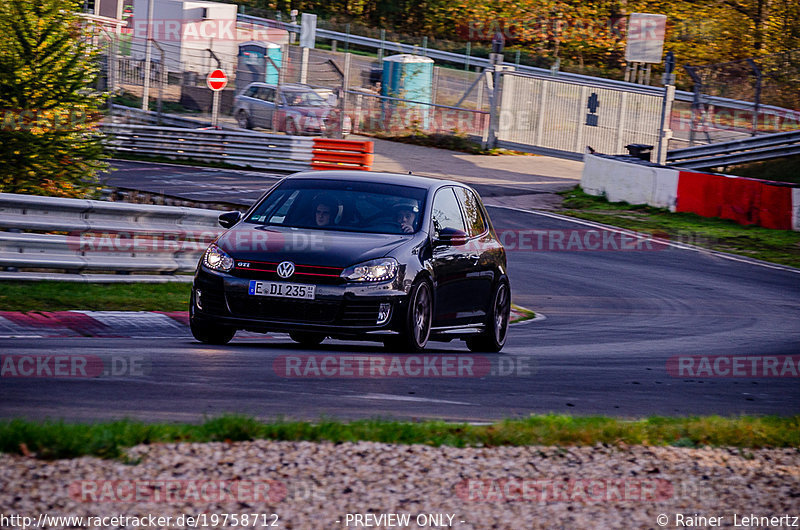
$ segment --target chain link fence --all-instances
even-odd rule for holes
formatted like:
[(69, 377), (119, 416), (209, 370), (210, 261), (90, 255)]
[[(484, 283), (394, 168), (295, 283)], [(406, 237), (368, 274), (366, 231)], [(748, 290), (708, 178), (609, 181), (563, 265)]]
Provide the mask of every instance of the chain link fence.
[[(691, 123), (689, 133), (689, 144), (718, 142), (762, 134), (783, 132), (800, 128), (798, 121), (800, 102), (800, 48), (783, 53), (722, 63), (684, 67), (693, 81), (694, 99), (691, 105)], [(709, 103), (709, 97), (717, 97), (753, 103), (750, 109), (731, 109)], [(764, 111), (767, 105), (795, 110), (781, 114)]]

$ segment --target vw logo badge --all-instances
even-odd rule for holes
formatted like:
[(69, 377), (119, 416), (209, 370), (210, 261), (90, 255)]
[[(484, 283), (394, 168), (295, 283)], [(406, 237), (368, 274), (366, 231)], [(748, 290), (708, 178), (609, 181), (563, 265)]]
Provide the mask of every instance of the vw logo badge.
[(295, 265), (290, 261), (283, 261), (278, 265), (277, 270), (277, 274), (282, 278), (288, 278), (294, 274), (295, 269)]

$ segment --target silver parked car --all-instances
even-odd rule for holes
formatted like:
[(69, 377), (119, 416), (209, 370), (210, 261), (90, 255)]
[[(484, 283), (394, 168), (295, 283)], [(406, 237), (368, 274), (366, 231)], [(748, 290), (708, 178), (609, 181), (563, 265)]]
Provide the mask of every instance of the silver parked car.
[[(249, 84), (244, 91), (235, 97), (233, 115), (240, 127), (250, 129), (256, 127), (274, 129), (292, 135), (310, 134), (315, 135), (323, 135), (338, 130), (340, 121), (340, 109), (333, 105), (330, 99), (325, 99), (310, 86), (301, 84), (284, 84), (279, 86), (258, 82)], [(349, 134), (352, 129), (352, 120), (345, 115), (343, 134)]]

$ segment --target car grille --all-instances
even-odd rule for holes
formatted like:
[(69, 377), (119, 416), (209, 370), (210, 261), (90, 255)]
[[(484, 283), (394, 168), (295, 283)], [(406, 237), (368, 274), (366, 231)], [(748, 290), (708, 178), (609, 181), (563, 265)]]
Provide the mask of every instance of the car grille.
[(292, 300), (283, 299), (277, 300), (245, 295), (228, 295), (228, 301), (232, 312), (235, 316), (276, 321), (318, 323), (333, 323), (338, 313), (339, 303), (334, 302)]
[(261, 319), (280, 322), (331, 324), (346, 326), (370, 326), (376, 324), (379, 306), (377, 303), (324, 301), (314, 301), (283, 299), (274, 299), (244, 295), (236, 295), (228, 294), (228, 303), (234, 316), (245, 318)]
[(228, 312), (224, 296), (222, 293), (211, 288), (205, 288), (201, 287), (199, 290), (201, 291), (201, 297), (202, 311), (207, 313), (220, 314), (227, 314)]
[(378, 303), (349, 302), (343, 305), (342, 311), (340, 317), (340, 324), (347, 326), (359, 326), (374, 325), (377, 320), (379, 307)]
[(276, 270), (279, 263), (273, 262), (260, 262), (250, 261), (250, 267), (241, 267), (237, 266), (231, 273), (240, 278), (282, 281), (315, 284), (337, 284), (342, 282), (340, 275), (343, 269), (338, 267), (332, 267), (308, 265), (295, 265), (295, 272), (290, 278), (282, 278), (278, 276)]

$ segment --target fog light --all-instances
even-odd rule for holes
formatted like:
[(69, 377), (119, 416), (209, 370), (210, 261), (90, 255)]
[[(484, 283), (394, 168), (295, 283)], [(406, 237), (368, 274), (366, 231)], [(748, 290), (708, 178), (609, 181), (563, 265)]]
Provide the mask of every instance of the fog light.
[(195, 299), (196, 304), (197, 308), (203, 310), (202, 306), (201, 299), (202, 292), (200, 290), (196, 290)]
[(391, 303), (381, 303), (379, 307), (377, 322), (377, 324), (382, 324), (386, 323), (389, 319), (391, 312)]

